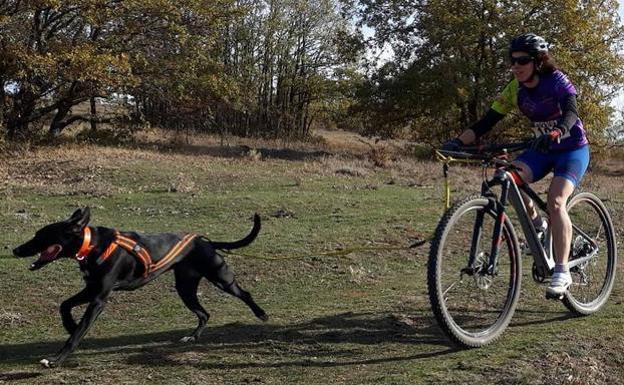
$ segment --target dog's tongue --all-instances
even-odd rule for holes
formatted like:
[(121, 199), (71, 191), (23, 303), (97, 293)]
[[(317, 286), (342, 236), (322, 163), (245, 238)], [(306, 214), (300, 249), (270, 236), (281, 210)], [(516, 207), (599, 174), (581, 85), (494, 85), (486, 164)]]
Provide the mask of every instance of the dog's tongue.
[(49, 247), (40, 254), (39, 259), (30, 266), (30, 270), (36, 270), (53, 261), (54, 261), (62, 249), (62, 245), (56, 244)]

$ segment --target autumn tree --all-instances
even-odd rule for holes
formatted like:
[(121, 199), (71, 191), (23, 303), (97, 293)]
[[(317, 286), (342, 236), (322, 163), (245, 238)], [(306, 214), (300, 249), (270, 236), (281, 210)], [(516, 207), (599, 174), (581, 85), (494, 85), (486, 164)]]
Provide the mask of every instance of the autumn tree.
[(370, 43), (377, 45), (390, 44), (395, 54), (394, 59), (370, 75), (368, 86), (362, 89), (360, 111), (375, 111), (368, 125), (369, 131), (392, 136), (399, 129), (409, 128), (417, 139), (434, 142), (453, 135), (476, 121), (490, 105), (494, 97), (511, 78), (508, 69), (507, 54), (508, 44), (513, 36), (530, 31), (544, 36), (552, 45), (552, 52), (559, 64), (579, 89), (580, 112), (593, 141), (601, 140), (611, 112), (609, 102), (624, 79), (624, 61), (620, 53), (624, 36), (617, 12), (618, 1), (598, 1), (594, 0), (553, 2), (538, 0), (453, 0), (394, 0), (390, 1), (360, 0), (360, 24), (376, 28)]
[(357, 54), (352, 49), (353, 39), (348, 21), (342, 18), (338, 1), (324, 0), (313, 2), (298, 0), (238, 0), (237, 8), (244, 11), (241, 17), (233, 17), (231, 22), (223, 29), (219, 54), (226, 72), (240, 86), (237, 101), (223, 106), (215, 115), (218, 126), (240, 135), (261, 135), (277, 137), (305, 137), (309, 134), (312, 121), (321, 115), (327, 99), (331, 95), (334, 83), (339, 81), (339, 73), (355, 61)]
[(123, 95), (133, 102), (133, 117), (166, 128), (185, 128), (226, 133), (280, 137), (304, 137), (308, 135), (314, 118), (326, 113), (328, 97), (336, 100), (340, 87), (335, 87), (357, 54), (352, 49), (352, 36), (348, 21), (341, 14), (339, 2), (334, 0), (311, 2), (300, 0), (87, 0), (74, 1), (52, 0), (25, 1), (2, 0), (0, 4), (0, 111), (3, 125), (10, 137), (26, 133), (33, 122), (50, 121), (49, 131), (56, 134), (75, 121), (96, 121), (94, 114), (74, 114), (72, 107), (89, 99)]
[(167, 8), (163, 8), (164, 4), (159, 5), (161, 16), (160, 20), (143, 16), (141, 8), (137, 8), (136, 16), (130, 22), (132, 33), (138, 37), (130, 44), (133, 72), (139, 79), (139, 84), (127, 91), (135, 98), (137, 112), (150, 124), (166, 128), (177, 129), (190, 128), (194, 130), (214, 130), (216, 125), (215, 111), (222, 105), (236, 102), (240, 88), (233, 77), (228, 74), (218, 54), (222, 38), (221, 31), (233, 19), (237, 19), (242, 15), (232, 0), (195, 0), (191, 1), (166, 2)]
[(74, 121), (87, 118), (83, 116), (70, 116), (71, 107), (92, 97), (104, 95), (129, 83), (132, 79), (127, 55), (108, 40), (110, 30), (116, 28), (108, 15), (118, 10), (120, 2), (90, 1), (65, 2), (52, 0), (28, 1), (5, 0), (0, 2), (0, 110), (9, 137), (24, 134), (32, 123), (52, 113), (49, 130), (55, 134)]
[[(3, 0), (0, 4), (0, 107), (3, 125), (9, 137), (27, 133), (30, 124), (50, 115), (49, 132), (56, 134), (75, 121), (97, 119), (91, 115), (72, 114), (72, 107), (94, 97), (106, 98), (116, 94), (136, 96), (145, 101), (150, 95), (167, 93), (171, 95), (188, 93), (184, 88), (189, 84), (197, 85), (196, 76), (199, 71), (204, 80), (219, 76), (219, 69), (204, 59), (217, 31), (216, 27), (211, 28), (228, 7), (229, 1), (183, 0), (88, 0), (74, 1), (50, 0), (27, 1)], [(201, 81), (203, 93), (213, 83)]]

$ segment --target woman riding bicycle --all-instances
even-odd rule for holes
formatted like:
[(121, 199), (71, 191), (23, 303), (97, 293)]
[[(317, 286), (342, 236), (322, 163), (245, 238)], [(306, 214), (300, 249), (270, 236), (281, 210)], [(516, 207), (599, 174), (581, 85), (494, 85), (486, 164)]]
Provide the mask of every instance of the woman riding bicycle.
[(470, 128), (462, 132), (458, 137), (443, 144), (442, 150), (453, 151), (461, 150), (461, 146), (471, 144), (493, 128), (506, 114), (516, 107), (533, 122), (533, 130), (536, 137), (530, 148), (521, 154), (513, 163), (521, 170), (517, 171), (525, 182), (530, 183), (543, 179), (549, 172), (555, 171), (548, 192), (548, 202), (549, 224), (539, 216), (532, 201), (526, 195), (524, 198), (527, 209), (538, 231), (545, 231), (547, 225), (550, 226), (554, 244), (556, 266), (547, 292), (552, 295), (560, 295), (566, 292), (572, 281), (568, 266), (572, 234), (572, 225), (566, 209), (567, 201), (580, 181), (589, 164), (589, 148), (582, 122), (578, 117), (576, 99), (576, 89), (567, 77), (554, 65), (548, 51), (548, 43), (541, 37), (531, 33), (516, 36), (511, 42), (509, 51), (511, 68), (514, 78), (505, 88), (484, 117)]

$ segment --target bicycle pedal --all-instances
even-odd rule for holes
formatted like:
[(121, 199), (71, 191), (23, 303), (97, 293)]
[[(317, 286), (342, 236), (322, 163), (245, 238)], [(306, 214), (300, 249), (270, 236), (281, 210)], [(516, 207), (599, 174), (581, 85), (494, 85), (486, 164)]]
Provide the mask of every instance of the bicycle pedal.
[(545, 298), (549, 300), (563, 300), (564, 296), (564, 294), (557, 294), (546, 292), (545, 294)]

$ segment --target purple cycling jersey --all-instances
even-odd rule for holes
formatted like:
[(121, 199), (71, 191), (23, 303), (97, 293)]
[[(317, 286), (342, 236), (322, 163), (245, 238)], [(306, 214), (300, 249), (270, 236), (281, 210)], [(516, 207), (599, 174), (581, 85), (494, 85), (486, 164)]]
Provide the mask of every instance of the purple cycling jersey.
[[(515, 79), (508, 84), (492, 106), (492, 109), (501, 114), (506, 114), (516, 107), (533, 122), (533, 130), (536, 137), (557, 125), (563, 114), (560, 106), (568, 95), (576, 95), (576, 89), (566, 75), (557, 70), (552, 73), (539, 75), (539, 84), (534, 88), (528, 88), (521, 84)], [(588, 143), (581, 120), (577, 119), (576, 123), (561, 138), (560, 143), (552, 143), (551, 150), (570, 150), (580, 148)]]

